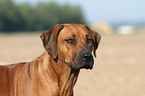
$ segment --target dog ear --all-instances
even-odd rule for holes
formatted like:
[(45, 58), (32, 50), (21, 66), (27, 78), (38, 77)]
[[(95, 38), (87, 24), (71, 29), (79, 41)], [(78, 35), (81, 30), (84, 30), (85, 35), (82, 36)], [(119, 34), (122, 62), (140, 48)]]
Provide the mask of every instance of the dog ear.
[(94, 43), (93, 41), (94, 44), (94, 48), (93, 52), (95, 57), (96, 57), (96, 52), (95, 52), (97, 49), (100, 42), (101, 38), (100, 34), (99, 34), (91, 29), (89, 26), (85, 25), (84, 25), (89, 31), (90, 29), (91, 34), (93, 38)]
[(63, 27), (63, 25), (58, 24), (53, 27), (49, 29), (42, 33), (40, 37), (42, 40), (44, 48), (45, 48), (50, 56), (54, 59), (56, 59), (58, 55), (57, 52), (57, 39), (60, 31)]
[(93, 31), (95, 39), (94, 48), (94, 53), (93, 51), (95, 58), (96, 56), (96, 52), (95, 52), (98, 47), (99, 44), (101, 40), (101, 38), (100, 34), (96, 33), (98, 32)]

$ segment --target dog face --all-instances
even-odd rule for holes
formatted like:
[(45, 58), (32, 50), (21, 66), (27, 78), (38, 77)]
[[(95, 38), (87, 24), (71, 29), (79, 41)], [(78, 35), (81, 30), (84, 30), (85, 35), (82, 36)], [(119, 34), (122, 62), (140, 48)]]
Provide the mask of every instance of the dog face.
[(92, 69), (93, 67), (94, 62), (93, 58), (92, 51), (94, 51), (94, 56), (96, 56), (95, 54), (95, 50), (96, 50), (99, 44), (101, 37), (100, 35), (89, 28), (88, 26), (79, 24), (63, 24), (61, 25), (57, 25), (52, 28), (49, 29), (41, 35), (42, 40), (45, 48), (48, 52), (51, 57), (55, 60), (57, 59), (62, 61), (68, 64), (68, 66), (72, 68), (77, 70), (83, 68), (88, 69)]

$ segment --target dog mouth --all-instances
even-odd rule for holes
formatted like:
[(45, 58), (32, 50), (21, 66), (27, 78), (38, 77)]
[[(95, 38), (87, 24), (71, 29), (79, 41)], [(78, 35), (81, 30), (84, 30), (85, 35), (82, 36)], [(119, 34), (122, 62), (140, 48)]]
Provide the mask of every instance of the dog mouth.
[(88, 63), (90, 64), (84, 64), (84, 65), (79, 68), (81, 69), (88, 69), (92, 70), (93, 66), (93, 63)]
[(77, 63), (73, 64), (69, 62), (67, 65), (71, 68), (76, 70), (83, 69), (88, 69), (92, 70), (93, 69), (93, 65), (94, 61), (90, 61), (92, 62), (87, 62), (79, 64), (75, 64)]
[(93, 68), (94, 60), (92, 55), (91, 52), (84, 50), (86, 51), (83, 51), (73, 57), (73, 59), (70, 63), (70, 61), (66, 64), (71, 68), (76, 70), (83, 69), (90, 69), (91, 70)]

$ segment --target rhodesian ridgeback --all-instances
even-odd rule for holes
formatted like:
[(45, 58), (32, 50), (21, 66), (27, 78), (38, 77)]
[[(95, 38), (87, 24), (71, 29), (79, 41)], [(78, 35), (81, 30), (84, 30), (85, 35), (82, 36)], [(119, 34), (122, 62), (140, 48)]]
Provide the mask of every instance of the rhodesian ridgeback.
[(0, 96), (73, 96), (73, 88), (76, 82), (80, 69), (84, 68), (85, 69), (92, 69), (94, 62), (93, 57), (93, 53), (95, 58), (96, 56), (95, 52), (98, 47), (101, 37), (101, 36), (86, 25), (76, 24), (58, 24), (51, 28), (46, 31), (40, 36), (43, 42), (43, 45), (46, 50), (42, 55), (31, 62), (27, 62), (10, 65), (1, 65), (0, 68)]

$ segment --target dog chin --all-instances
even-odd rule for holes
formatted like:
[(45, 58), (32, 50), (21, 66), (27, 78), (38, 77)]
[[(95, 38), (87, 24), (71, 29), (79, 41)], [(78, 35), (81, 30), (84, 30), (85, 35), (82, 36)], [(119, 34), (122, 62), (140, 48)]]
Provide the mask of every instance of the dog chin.
[(77, 70), (84, 69), (88, 69), (92, 70), (93, 68), (93, 64), (89, 65), (84, 65), (82, 66), (78, 65), (74, 65), (76, 66), (72, 65), (69, 61), (68, 66), (71, 68)]
[(92, 70), (93, 68), (93, 66), (83, 66), (79, 69), (88, 69)]

